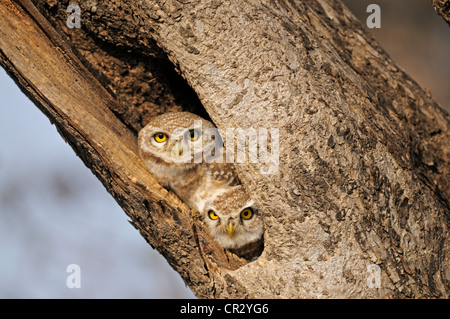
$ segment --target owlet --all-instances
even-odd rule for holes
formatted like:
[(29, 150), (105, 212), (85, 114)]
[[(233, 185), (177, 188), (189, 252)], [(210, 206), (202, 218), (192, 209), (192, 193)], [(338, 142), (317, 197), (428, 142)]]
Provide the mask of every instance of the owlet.
[[(154, 118), (139, 132), (138, 143), (140, 156), (150, 171), (162, 185), (171, 189), (192, 209), (204, 214), (204, 203), (240, 183), (232, 164), (227, 164), (223, 159), (224, 154), (222, 140), (218, 131), (212, 123), (194, 114), (187, 112), (177, 112), (160, 115)], [(220, 164), (218, 159), (222, 160)]]
[(258, 256), (262, 252), (263, 244), (263, 236), (264, 228), (262, 220), (254, 206), (253, 202), (245, 191), (242, 185), (235, 186), (212, 199), (206, 203), (205, 208), (207, 212), (204, 221), (209, 228), (213, 236), (221, 246), (230, 250), (236, 254), (247, 259), (252, 259)]

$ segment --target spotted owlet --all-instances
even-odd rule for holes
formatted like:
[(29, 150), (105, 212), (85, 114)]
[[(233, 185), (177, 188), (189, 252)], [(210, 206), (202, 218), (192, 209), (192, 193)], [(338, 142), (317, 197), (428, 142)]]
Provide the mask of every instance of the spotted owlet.
[[(192, 209), (203, 215), (206, 202), (240, 183), (232, 164), (228, 164), (223, 161), (223, 144), (219, 132), (212, 123), (194, 114), (187, 112), (177, 112), (160, 115), (154, 118), (139, 132), (138, 143), (140, 156), (150, 171), (162, 185), (171, 189)], [(222, 156), (222, 163), (213, 161)]]
[(221, 246), (230, 250), (240, 256), (250, 259), (256, 257), (262, 252), (263, 242), (263, 235), (264, 229), (262, 220), (254, 206), (254, 202), (250, 198), (241, 185), (233, 187), (212, 199), (206, 202), (205, 208), (206, 214), (204, 221), (209, 228), (213, 236)]

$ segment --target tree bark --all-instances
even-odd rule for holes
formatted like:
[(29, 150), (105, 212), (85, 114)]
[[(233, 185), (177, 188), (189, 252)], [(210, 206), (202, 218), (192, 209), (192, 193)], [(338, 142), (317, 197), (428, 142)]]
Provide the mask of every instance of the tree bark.
[[(3, 0), (1, 4), (0, 61), (23, 90), (47, 115), (85, 163), (102, 182), (130, 217), (132, 223), (152, 246), (162, 253), (198, 297), (324, 298), (387, 297), (395, 298), (448, 297), (450, 288), (449, 235), (450, 198), (449, 131), (450, 117), (435, 101), (396, 65), (340, 2), (327, 0), (293, 1), (163, 1), (88, 1), (81, 3), (81, 29), (68, 29), (66, 25), (68, 1), (43, 1), (35, 5), (28, 1)], [(266, 228), (264, 252), (256, 261), (248, 262), (220, 248), (205, 230), (201, 221), (192, 219), (186, 206), (174, 195), (157, 184), (136, 155), (136, 133), (151, 117), (164, 112), (186, 110), (211, 118), (221, 131), (230, 127), (279, 129), (279, 167), (275, 174), (261, 174), (262, 163), (237, 164), (236, 168), (245, 187), (262, 211)], [(369, 281), (380, 278), (379, 285)]]
[(431, 0), (432, 3), (435, 9), (440, 16), (450, 25), (450, 1), (448, 0)]

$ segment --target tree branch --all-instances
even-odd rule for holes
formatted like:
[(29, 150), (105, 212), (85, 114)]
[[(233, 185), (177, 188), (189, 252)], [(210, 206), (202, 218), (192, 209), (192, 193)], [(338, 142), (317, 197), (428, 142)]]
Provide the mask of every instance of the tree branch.
[(0, 63), (16, 81), (23, 91), (49, 118), (56, 126), (61, 134), (83, 161), (102, 182), (131, 219), (131, 223), (137, 228), (150, 245), (163, 254), (172, 266), (183, 278), (198, 297), (211, 297), (222, 283), (217, 281), (216, 268), (232, 269), (242, 265), (246, 262), (213, 244), (209, 234), (190, 217), (188, 208), (176, 196), (162, 188), (150, 174), (137, 155), (137, 137), (109, 109), (115, 109), (117, 103), (84, 66), (50, 25), (29, 1), (12, 2), (3, 0), (0, 4), (0, 14), (3, 18), (0, 33)]
[(439, 15), (450, 25), (450, 1), (448, 0), (431, 0), (432, 2), (432, 4)]
[[(81, 32), (65, 29), (64, 3), (49, 1), (39, 7), (46, 20), (29, 1), (1, 1), (0, 61), (21, 87), (57, 126), (60, 132), (124, 209), (146, 240), (162, 253), (198, 297), (271, 297), (292, 298), (317, 297), (449, 297), (449, 206), (450, 186), (449, 115), (389, 58), (379, 45), (365, 33), (353, 15), (338, 1), (234, 1), (228, 2), (198, 1), (182, 4), (178, 1), (134, 1), (81, 3), (84, 22)], [(244, 185), (263, 213), (266, 228), (264, 253), (255, 261), (247, 263), (219, 247), (204, 230), (201, 221), (192, 221), (187, 208), (178, 198), (158, 185), (136, 155), (136, 133), (149, 117), (168, 110), (192, 109), (200, 114), (200, 102), (221, 131), (229, 127), (280, 129), (279, 170), (273, 175), (261, 174), (262, 163), (245, 163), (236, 166)], [(368, 284), (368, 266), (378, 266), (381, 286), (375, 289)], [(200, 98), (192, 103), (182, 96), (195, 96), (190, 86)], [(159, 93), (147, 95), (146, 82)], [(175, 70), (179, 71), (186, 81), (178, 79)], [(165, 65), (161, 70), (155, 67), (159, 62)], [(170, 69), (166, 79), (161, 71)], [(178, 83), (182, 89), (177, 98)], [(137, 89), (125, 90), (130, 85)]]

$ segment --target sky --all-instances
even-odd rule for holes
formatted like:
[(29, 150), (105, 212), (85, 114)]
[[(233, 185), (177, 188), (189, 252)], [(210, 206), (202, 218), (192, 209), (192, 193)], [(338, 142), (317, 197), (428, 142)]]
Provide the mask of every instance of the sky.
[(450, 26), (435, 11), (430, 0), (342, 0), (361, 22), (365, 27), (366, 21), (372, 11), (366, 12), (369, 4), (377, 4), (380, 8), (380, 14), (381, 28), (365, 29), (376, 39), (395, 62), (402, 69), (408, 74), (423, 88), (428, 90), (441, 107), (450, 112)]

